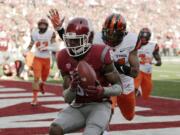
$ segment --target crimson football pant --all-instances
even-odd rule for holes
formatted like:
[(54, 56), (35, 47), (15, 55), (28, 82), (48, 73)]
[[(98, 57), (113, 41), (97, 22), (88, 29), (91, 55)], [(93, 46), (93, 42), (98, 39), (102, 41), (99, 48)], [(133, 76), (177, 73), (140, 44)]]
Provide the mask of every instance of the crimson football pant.
[(55, 125), (60, 126), (63, 130), (63, 132), (64, 134), (74, 132), (72, 131), (76, 131), (82, 128), (85, 128), (84, 131), (83, 135), (100, 135), (106, 128), (108, 126), (111, 113), (111, 104), (108, 102), (97, 103), (93, 102), (93, 103), (82, 104), (84, 105), (80, 107), (72, 107), (70, 106), (65, 109), (58, 114), (58, 118), (55, 119), (52, 124)]

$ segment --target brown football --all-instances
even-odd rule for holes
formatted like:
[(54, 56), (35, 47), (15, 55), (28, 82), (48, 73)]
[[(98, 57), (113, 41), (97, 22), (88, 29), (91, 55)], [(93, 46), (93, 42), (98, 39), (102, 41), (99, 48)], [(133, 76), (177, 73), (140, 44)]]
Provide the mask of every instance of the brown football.
[(81, 80), (80, 85), (82, 88), (86, 88), (91, 85), (92, 87), (92, 85), (94, 86), (97, 79), (96, 73), (92, 66), (87, 63), (87, 62), (83, 60), (79, 62), (77, 66), (77, 70), (80, 76)]

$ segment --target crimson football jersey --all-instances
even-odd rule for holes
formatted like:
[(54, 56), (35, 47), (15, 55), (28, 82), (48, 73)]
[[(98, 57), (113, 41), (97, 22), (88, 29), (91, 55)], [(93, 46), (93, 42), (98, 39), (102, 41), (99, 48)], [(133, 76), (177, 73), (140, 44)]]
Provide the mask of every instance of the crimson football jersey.
[[(111, 64), (113, 62), (111, 59), (110, 52), (110, 48), (104, 45), (92, 45), (92, 46), (90, 49), (83, 58), (82, 60), (84, 60), (90, 65), (93, 67), (96, 73), (98, 81), (99, 81), (102, 86), (108, 86), (109, 84), (106, 80), (104, 76), (103, 67), (105, 65)], [(57, 53), (57, 64), (60, 71), (68, 75), (70, 72), (75, 70), (77, 66), (79, 61), (74, 58), (70, 56), (65, 48)], [(79, 89), (77, 92), (76, 98), (76, 102), (87, 102), (100, 101), (103, 99), (98, 99), (90, 97), (85, 93), (84, 92), (80, 86)], [(102, 60), (102, 55), (104, 55), (103, 59)], [(105, 51), (106, 50), (108, 51)]]

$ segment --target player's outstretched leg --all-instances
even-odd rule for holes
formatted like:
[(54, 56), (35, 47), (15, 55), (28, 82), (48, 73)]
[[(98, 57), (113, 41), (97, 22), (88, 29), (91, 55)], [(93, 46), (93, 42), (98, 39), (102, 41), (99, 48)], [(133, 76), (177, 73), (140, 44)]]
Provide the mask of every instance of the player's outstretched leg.
[(135, 106), (136, 104), (135, 95), (134, 91), (130, 93), (126, 95), (127, 94), (123, 94), (117, 97), (117, 103), (121, 111), (121, 112), (125, 119), (130, 120), (132, 120), (134, 118), (135, 112)]

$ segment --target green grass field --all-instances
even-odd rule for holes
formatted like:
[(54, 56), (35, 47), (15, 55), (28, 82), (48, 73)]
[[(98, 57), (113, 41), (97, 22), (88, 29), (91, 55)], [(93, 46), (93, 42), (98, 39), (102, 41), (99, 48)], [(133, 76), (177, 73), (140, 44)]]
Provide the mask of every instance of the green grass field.
[(152, 94), (156, 96), (169, 97), (175, 98), (179, 98), (180, 100), (180, 59), (179, 57), (179, 61), (175, 62), (171, 61), (167, 62), (164, 61), (161, 67), (158, 67), (154, 66), (153, 69), (153, 81), (154, 87), (153, 92)]

